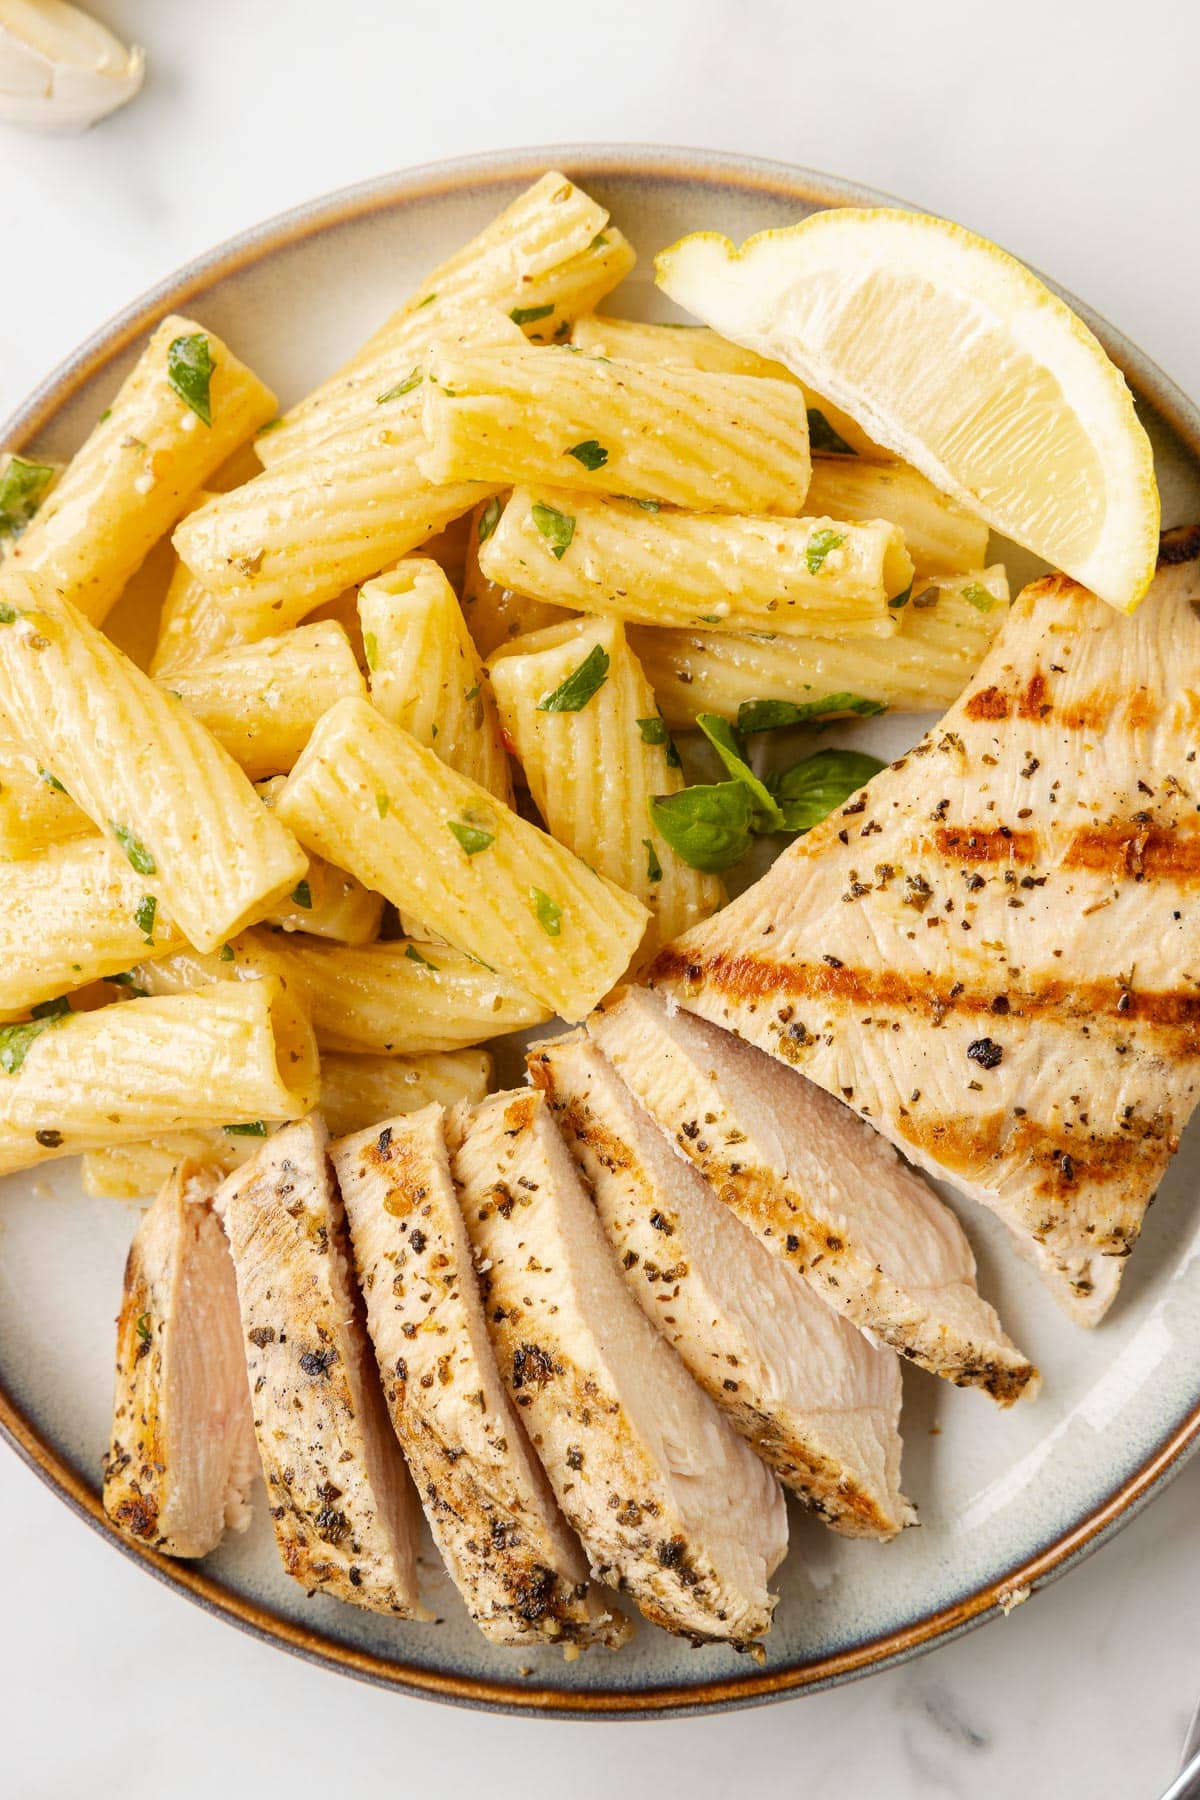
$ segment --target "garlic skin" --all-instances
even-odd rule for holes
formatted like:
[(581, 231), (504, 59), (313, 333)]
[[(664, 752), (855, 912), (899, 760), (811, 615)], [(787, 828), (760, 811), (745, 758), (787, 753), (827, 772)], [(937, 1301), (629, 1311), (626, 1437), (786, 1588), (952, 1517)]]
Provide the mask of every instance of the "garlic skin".
[(66, 0), (0, 0), (0, 121), (50, 133), (79, 133), (127, 102), (140, 90), (144, 77), (144, 56), (140, 47), (129, 50), (102, 24)]

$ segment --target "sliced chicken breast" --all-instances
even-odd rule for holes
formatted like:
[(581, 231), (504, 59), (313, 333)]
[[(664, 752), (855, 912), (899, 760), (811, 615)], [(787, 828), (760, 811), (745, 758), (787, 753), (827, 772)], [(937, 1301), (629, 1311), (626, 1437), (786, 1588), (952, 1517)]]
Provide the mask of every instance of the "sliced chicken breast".
[(374, 1611), (422, 1618), (417, 1589), (418, 1507), (388, 1418), (351, 1273), (344, 1215), (328, 1159), (328, 1134), (318, 1115), (311, 1115), (272, 1136), (252, 1160), (226, 1180), (213, 1202), (225, 1221), (234, 1261), (256, 1432), (276, 1537), (285, 1569), (301, 1584)]
[(209, 1204), (217, 1182), (186, 1162), (174, 1170), (141, 1220), (128, 1255), (118, 1327), (113, 1437), (104, 1462), (103, 1502), (109, 1517), (127, 1534), (165, 1554), (188, 1558), (202, 1557), (218, 1545), (226, 1528), (243, 1531), (250, 1521), (249, 1495), (258, 1466), (233, 1267), (223, 1229)]
[(997, 1211), (1070, 1314), (1094, 1325), (1112, 1301), (1146, 1209), (1200, 1094), (1200, 907), (1200, 825), (1196, 754), (1200, 660), (1200, 527), (1165, 534), (1157, 579), (1133, 616), (1122, 617), (1061, 575), (1024, 590), (978, 674), (938, 727), (834, 815), (790, 847), (764, 878), (723, 912), (660, 953), (649, 979), (684, 1005), (770, 1051), (858, 1110), (914, 1159)]
[(490, 1642), (503, 1645), (621, 1643), (630, 1627), (591, 1582), (581, 1547), (563, 1517), (498, 1372), (485, 1322), (468, 1239), (453, 1185), (439, 1104), (334, 1142), (331, 1152), (348, 1218), (358, 1279), (366, 1301), (368, 1324), (388, 1407), (436, 1542), (472, 1616)]
[(673, 1007), (660, 995), (633, 988), (588, 1027), (627, 1085), (724, 1201), (833, 1308), (907, 1357), (959, 1386), (979, 1386), (1003, 1406), (1036, 1387), (1036, 1371), (1007, 1338), (993, 1309), (976, 1293), (974, 1257), (956, 1216), (871, 1128), (813, 1084), (728, 1033)]
[(580, 1535), (597, 1577), (628, 1591), (651, 1621), (695, 1640), (749, 1645), (767, 1632), (775, 1602), (766, 1583), (786, 1551), (786, 1513), (777, 1479), (732, 1430), (631, 1298), (569, 1152), (541, 1095), (522, 1090), (493, 1096), (474, 1108), (456, 1107), (448, 1126), (454, 1174), (482, 1280), (485, 1308), (501, 1371), (568, 1519)]
[(528, 1059), (531, 1079), (545, 1094), (581, 1169), (631, 1290), (646, 1314), (736, 1428), (791, 1488), (836, 1531), (846, 1535), (888, 1539), (917, 1516), (899, 1490), (901, 1377), (895, 1353), (874, 1344), (815, 1295), (803, 1278), (763, 1246), (691, 1166), (683, 1161), (586, 1032), (578, 1031), (532, 1046)]

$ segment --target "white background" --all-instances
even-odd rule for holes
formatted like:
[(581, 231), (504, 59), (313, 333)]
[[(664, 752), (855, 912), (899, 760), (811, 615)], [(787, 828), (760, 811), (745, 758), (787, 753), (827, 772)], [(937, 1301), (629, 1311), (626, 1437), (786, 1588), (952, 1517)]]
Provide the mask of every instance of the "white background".
[[(0, 129), (0, 416), (101, 320), (184, 260), (271, 213), (348, 182), (447, 155), (557, 141), (646, 141), (736, 150), (789, 160), (877, 186), (983, 231), (1074, 290), (1123, 329), (1193, 395), (1200, 395), (1197, 67), (1200, 13), (1193, 0), (1010, 0), (984, 8), (970, 0), (630, 0), (517, 7), (475, 1), (97, 0), (92, 10), (147, 48), (151, 74), (137, 103), (82, 139), (48, 140)], [(752, 1713), (654, 1724), (565, 1724), (478, 1716), (390, 1696), (307, 1667), (224, 1628), (155, 1584), (78, 1523), (0, 1450), (0, 1793), (26, 1800), (83, 1796), (118, 1787), (146, 1797), (418, 1794), (497, 1800), (757, 1796), (1150, 1800), (1167, 1784), (1200, 1679), (1195, 1615), (1200, 1572), (1200, 1461), (1099, 1557), (998, 1624), (903, 1669), (836, 1692)]]

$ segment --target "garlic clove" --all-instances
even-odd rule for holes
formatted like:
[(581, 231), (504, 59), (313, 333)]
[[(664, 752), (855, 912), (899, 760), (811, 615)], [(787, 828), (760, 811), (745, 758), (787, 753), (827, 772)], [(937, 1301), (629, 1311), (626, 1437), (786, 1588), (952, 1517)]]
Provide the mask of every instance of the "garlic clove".
[(129, 50), (99, 22), (65, 0), (0, 0), (0, 121), (51, 132), (81, 132), (132, 98), (140, 90), (144, 77), (144, 55), (138, 47)]

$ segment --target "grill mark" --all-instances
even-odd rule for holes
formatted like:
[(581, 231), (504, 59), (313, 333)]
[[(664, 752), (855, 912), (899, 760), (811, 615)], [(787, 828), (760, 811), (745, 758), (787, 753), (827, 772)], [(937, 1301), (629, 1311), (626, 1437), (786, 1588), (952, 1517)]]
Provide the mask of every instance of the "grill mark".
[(1061, 866), (1068, 868), (1081, 868), (1141, 880), (1147, 878), (1188, 883), (1200, 881), (1200, 833), (1179, 833), (1175, 829), (1131, 823), (1121, 825), (1080, 828), (1072, 836)]
[(967, 717), (977, 721), (1000, 720), (1006, 719), (1009, 714), (1009, 698), (1003, 691), (993, 685), (975, 692), (966, 700), (964, 709)]
[(1096, 1188), (1119, 1189), (1135, 1214), (1089, 1242), (1089, 1247), (1102, 1254), (1124, 1256), (1131, 1247), (1149, 1194), (1178, 1141), (1166, 1119), (1158, 1115), (1137, 1121), (1127, 1133), (1069, 1133), (1034, 1119), (997, 1112), (977, 1118), (968, 1114), (927, 1117), (911, 1112), (894, 1120), (897, 1133), (948, 1169), (987, 1183), (987, 1166), (1002, 1161), (1027, 1166), (1036, 1178), (1020, 1197), (1027, 1211), (1029, 1195), (1060, 1204), (1060, 1214), (1044, 1219), (1045, 1234), (1079, 1210), (1087, 1220), (1094, 1215)]
[(1027, 830), (987, 826), (956, 827), (938, 826), (934, 833), (935, 846), (940, 854), (959, 858), (962, 862), (977, 863), (1013, 862), (1026, 863), (1033, 861), (1036, 841), (1034, 833)]
[(1052, 709), (1046, 697), (1047, 687), (1045, 678), (1039, 670), (1034, 673), (1018, 697), (1016, 706), (1017, 716), (1024, 720), (1038, 720), (1047, 716)]

